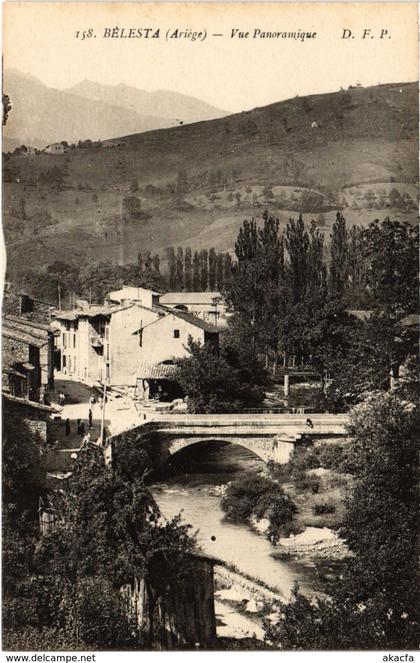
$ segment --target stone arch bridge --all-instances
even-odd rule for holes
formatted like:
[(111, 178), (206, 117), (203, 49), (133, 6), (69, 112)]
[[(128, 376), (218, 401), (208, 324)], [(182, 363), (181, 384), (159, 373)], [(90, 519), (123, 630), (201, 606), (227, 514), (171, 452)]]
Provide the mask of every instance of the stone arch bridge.
[(178, 415), (174, 414), (163, 415), (159, 414), (135, 427), (108, 438), (106, 452), (107, 461), (111, 463), (113, 454), (118, 453), (118, 443), (125, 439), (130, 439), (142, 444), (146, 443), (151, 454), (155, 469), (179, 451), (193, 445), (206, 441), (225, 442), (246, 448), (258, 456), (266, 463), (271, 460), (281, 464), (287, 463), (294, 448), (302, 439), (303, 435), (310, 435), (313, 440), (331, 441), (347, 436), (348, 415), (309, 414), (313, 428), (307, 425), (308, 415), (296, 414), (264, 414), (260, 415), (232, 414), (199, 415), (187, 414)]

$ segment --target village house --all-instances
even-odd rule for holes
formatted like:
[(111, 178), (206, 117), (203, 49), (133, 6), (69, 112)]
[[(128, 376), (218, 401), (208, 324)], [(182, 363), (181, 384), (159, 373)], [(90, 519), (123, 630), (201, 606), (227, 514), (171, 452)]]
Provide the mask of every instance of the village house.
[(180, 394), (173, 380), (176, 370), (174, 360), (188, 355), (187, 345), (189, 336), (202, 344), (210, 342), (218, 348), (218, 329), (211, 324), (189, 313), (160, 306), (158, 293), (135, 287), (132, 300), (127, 297), (127, 291), (109, 294), (104, 305), (86, 307), (69, 311), (56, 311), (53, 315), (52, 325), (56, 331), (56, 346), (59, 369), (69, 375), (91, 383), (107, 381), (109, 385), (137, 388), (139, 397), (146, 398), (154, 396), (170, 399)]
[(2, 325), (2, 365), (3, 387), (13, 396), (20, 397), (32, 401), (43, 402), (47, 391), (54, 388), (54, 335), (49, 325), (28, 320), (22, 317), (10, 315), (4, 315)]
[(171, 292), (160, 296), (160, 301), (161, 305), (190, 313), (210, 323), (219, 328), (223, 328), (227, 326), (226, 306), (220, 292), (215, 291), (213, 292)]
[(53, 305), (35, 298), (24, 292), (14, 290), (10, 283), (6, 282), (3, 293), (3, 300), (2, 305), (3, 311), (3, 315), (11, 315), (21, 317), (31, 321), (42, 323), (49, 325), (51, 318), (51, 313), (57, 308)]
[(68, 149), (63, 143), (54, 143), (45, 147), (43, 151), (48, 154), (58, 154), (60, 155), (65, 153)]

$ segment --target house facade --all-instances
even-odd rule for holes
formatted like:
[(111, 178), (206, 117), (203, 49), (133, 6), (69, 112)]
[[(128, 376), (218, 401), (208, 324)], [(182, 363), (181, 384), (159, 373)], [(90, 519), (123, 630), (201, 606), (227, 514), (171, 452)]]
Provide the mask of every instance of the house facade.
[(61, 143), (54, 143), (45, 147), (44, 152), (50, 154), (64, 154), (67, 150), (67, 148)]
[(218, 328), (223, 328), (227, 326), (227, 319), (226, 306), (220, 292), (215, 291), (211, 292), (171, 292), (160, 296), (160, 302), (163, 306), (190, 313)]
[(2, 325), (2, 362), (3, 384), (11, 395), (33, 401), (43, 401), (46, 392), (54, 387), (54, 335), (49, 325), (28, 320), (17, 316), (4, 315)]
[[(173, 360), (188, 355), (186, 348), (189, 336), (202, 343), (211, 342), (216, 348), (218, 344), (218, 330), (208, 323), (186, 312), (173, 310), (153, 303), (155, 295), (152, 290), (142, 294), (142, 299), (130, 300), (123, 299), (121, 304), (108, 304), (69, 311), (58, 311), (54, 313), (52, 325), (56, 331), (56, 348), (59, 359), (58, 368), (70, 376), (91, 382), (106, 381), (111, 385), (117, 386), (138, 387), (139, 381), (150, 379), (151, 368), (161, 374), (166, 369), (160, 368), (155, 370), (155, 366), (173, 366)], [(150, 303), (150, 307), (143, 304), (144, 300)], [(173, 372), (168, 368), (165, 373)], [(106, 301), (111, 301), (109, 295)]]

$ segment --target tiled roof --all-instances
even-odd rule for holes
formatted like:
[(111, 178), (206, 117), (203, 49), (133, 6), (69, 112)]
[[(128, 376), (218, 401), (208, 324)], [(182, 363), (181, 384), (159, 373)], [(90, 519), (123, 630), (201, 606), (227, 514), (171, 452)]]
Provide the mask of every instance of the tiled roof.
[(171, 314), (175, 317), (184, 320), (184, 321), (208, 332), (213, 333), (217, 333), (219, 332), (218, 328), (213, 325), (190, 313), (172, 309), (167, 308), (167, 312)]
[(19, 316), (9, 315), (5, 315), (3, 319), (12, 322), (18, 323), (20, 327), (27, 326), (31, 328), (49, 332), (51, 331), (51, 327), (47, 324), (33, 321)]
[(2, 327), (2, 335), (7, 338), (13, 339), (40, 348), (47, 344), (49, 340), (49, 332), (39, 328), (39, 325), (34, 325), (30, 322), (26, 320), (21, 320), (13, 316), (4, 316)]
[(99, 316), (109, 316), (116, 312), (129, 308), (135, 305), (134, 303), (131, 302), (119, 305), (97, 305), (84, 308), (59, 311), (55, 311), (52, 316), (57, 319), (68, 320), (75, 320), (82, 317), (87, 317), (91, 318)]
[(58, 412), (57, 408), (53, 406), (49, 406), (33, 401), (20, 397), (15, 396), (3, 390), (2, 391), (2, 397), (19, 405), (23, 405), (24, 406), (29, 407), (46, 412), (53, 413)]
[(139, 367), (137, 373), (137, 377), (144, 379), (172, 379), (179, 373), (179, 369), (176, 365), (172, 364), (163, 364), (161, 363), (155, 364), (148, 362), (142, 362)]
[(165, 305), (172, 304), (205, 304), (209, 305), (213, 303), (213, 298), (221, 298), (221, 293), (216, 291), (210, 292), (184, 292), (171, 292), (160, 296), (160, 302)]

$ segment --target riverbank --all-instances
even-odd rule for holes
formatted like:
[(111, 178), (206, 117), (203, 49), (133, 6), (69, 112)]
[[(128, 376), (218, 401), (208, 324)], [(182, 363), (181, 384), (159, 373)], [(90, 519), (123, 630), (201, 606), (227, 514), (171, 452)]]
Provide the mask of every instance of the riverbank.
[(215, 570), (215, 607), (217, 623), (217, 634), (222, 637), (245, 638), (251, 638), (264, 641), (263, 618), (274, 619), (278, 618), (278, 613), (272, 606), (278, 602), (288, 600), (284, 597), (265, 587), (257, 580), (246, 577), (236, 570), (229, 568), (225, 565), (216, 565)]

